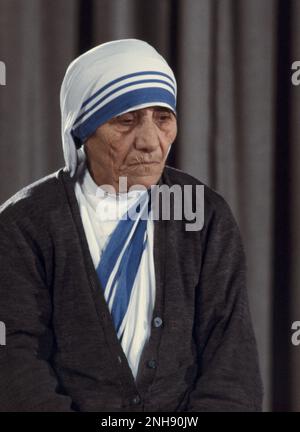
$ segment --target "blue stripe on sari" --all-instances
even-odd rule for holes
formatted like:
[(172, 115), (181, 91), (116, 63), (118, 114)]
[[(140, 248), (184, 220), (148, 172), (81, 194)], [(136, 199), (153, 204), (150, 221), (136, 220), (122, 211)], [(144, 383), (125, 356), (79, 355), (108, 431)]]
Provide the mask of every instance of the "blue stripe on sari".
[[(115, 274), (107, 301), (108, 305), (115, 288), (115, 294), (111, 310), (111, 312), (116, 330), (118, 332), (127, 311), (133, 286), (137, 275), (143, 253), (147, 242), (147, 237), (145, 240), (145, 235), (147, 227), (147, 218), (144, 217), (150, 212), (150, 191), (140, 197), (138, 202), (141, 207), (144, 205), (144, 209), (140, 212), (138, 220), (133, 220), (128, 217), (120, 220), (109, 241), (104, 251), (99, 264), (96, 270), (104, 292), (111, 274), (115, 270), (118, 259), (133, 228), (134, 232), (125, 250)], [(132, 208), (128, 210), (127, 215), (132, 211)], [(148, 200), (148, 207), (146, 204)]]

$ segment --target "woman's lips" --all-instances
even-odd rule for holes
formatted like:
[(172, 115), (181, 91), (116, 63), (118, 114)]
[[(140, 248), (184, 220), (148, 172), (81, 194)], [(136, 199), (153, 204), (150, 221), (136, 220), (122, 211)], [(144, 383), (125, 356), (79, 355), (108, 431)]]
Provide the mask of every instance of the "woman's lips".
[(146, 165), (159, 164), (160, 162), (155, 161), (147, 162), (146, 162), (142, 161), (144, 162), (136, 162), (129, 165), (131, 166)]

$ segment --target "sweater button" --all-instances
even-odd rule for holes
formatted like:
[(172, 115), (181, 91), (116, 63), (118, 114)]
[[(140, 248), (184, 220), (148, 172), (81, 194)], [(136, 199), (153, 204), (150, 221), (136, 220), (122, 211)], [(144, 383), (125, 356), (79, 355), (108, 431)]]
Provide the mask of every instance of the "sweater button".
[(154, 320), (154, 325), (155, 327), (159, 327), (161, 326), (163, 321), (162, 320), (160, 317), (155, 317)]
[(149, 368), (155, 369), (157, 366), (157, 362), (154, 360), (149, 360), (147, 364)]
[(141, 401), (141, 399), (139, 395), (137, 395), (132, 399), (132, 403), (135, 405), (138, 405)]

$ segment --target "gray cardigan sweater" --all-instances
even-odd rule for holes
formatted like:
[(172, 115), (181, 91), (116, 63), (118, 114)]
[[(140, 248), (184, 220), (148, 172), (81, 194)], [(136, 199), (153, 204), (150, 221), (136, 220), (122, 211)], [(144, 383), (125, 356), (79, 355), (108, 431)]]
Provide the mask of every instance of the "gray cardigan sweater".
[[(245, 280), (245, 258), (238, 227), (227, 204), (219, 194), (205, 185), (205, 222), (202, 231), (184, 231), (185, 220), (155, 221), (154, 238), (154, 258), (156, 274), (156, 295), (150, 339), (143, 349), (136, 382), (115, 332), (114, 326), (91, 258), (74, 191), (74, 181), (65, 169), (60, 170), (24, 188), (0, 207), (0, 320), (6, 324), (6, 346), (0, 346), (0, 411), (226, 411), (261, 411), (262, 387), (258, 364), (257, 349), (249, 312)], [(159, 184), (203, 184), (194, 178), (178, 170), (166, 166)]]

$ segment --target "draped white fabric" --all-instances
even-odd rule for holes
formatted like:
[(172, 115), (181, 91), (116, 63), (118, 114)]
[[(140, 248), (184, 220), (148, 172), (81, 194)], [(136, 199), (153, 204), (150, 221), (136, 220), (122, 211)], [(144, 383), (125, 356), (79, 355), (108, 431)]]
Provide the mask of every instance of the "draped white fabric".
[[(136, 378), (141, 354), (144, 346), (150, 335), (153, 310), (154, 306), (156, 285), (155, 284), (155, 275), (153, 253), (153, 247), (154, 223), (150, 215), (147, 225), (147, 244), (143, 254), (137, 275), (132, 290), (128, 308), (120, 328), (118, 336), (123, 333), (121, 340), (121, 344), (130, 366), (134, 377)], [(111, 195), (108, 199), (101, 194), (97, 193), (98, 187), (94, 182), (88, 171), (84, 159), (80, 165), (76, 175), (75, 192), (79, 207), (84, 228), (95, 270), (98, 266), (101, 258), (101, 254), (118, 222), (118, 216), (124, 212), (139, 199), (139, 191), (133, 191), (123, 194), (122, 201), (117, 201), (116, 196)], [(108, 306), (111, 312), (113, 296)], [(105, 290), (105, 299), (108, 300), (107, 290)]]

